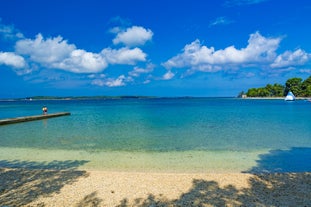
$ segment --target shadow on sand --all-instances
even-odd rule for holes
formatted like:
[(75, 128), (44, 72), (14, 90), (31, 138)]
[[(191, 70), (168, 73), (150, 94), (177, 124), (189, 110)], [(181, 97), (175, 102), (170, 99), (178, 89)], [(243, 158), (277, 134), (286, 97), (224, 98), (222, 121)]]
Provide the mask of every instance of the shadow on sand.
[[(179, 198), (171, 200), (162, 195), (155, 195), (151, 194), (146, 198), (138, 198), (131, 202), (125, 197), (117, 207), (137, 206), (135, 207), (164, 206), (174, 207), (177, 206), (197, 207), (204, 206), (245, 206), (249, 207), (280, 206), (311, 206), (311, 175), (310, 160), (311, 148), (293, 148), (289, 150), (275, 150), (260, 156), (256, 166), (245, 172), (253, 174), (248, 181), (248, 187), (238, 188), (232, 185), (220, 186), (218, 182), (199, 179), (193, 180), (190, 190), (181, 194)], [(0, 206), (21, 206), (26, 205), (35, 200), (40, 196), (48, 196), (54, 193), (60, 192), (61, 188), (66, 185), (74, 182), (80, 177), (87, 177), (86, 171), (78, 171), (77, 167), (88, 161), (55, 161), (48, 163), (13, 161), (0, 161)], [(99, 197), (96, 192), (85, 196), (81, 201), (72, 205), (77, 207), (88, 206), (101, 206), (103, 199)], [(42, 202), (42, 206), (46, 205)]]
[(310, 162), (311, 148), (293, 148), (290, 150), (276, 150), (264, 155), (260, 155), (260, 160), (257, 161), (257, 166), (246, 172), (254, 174), (248, 181), (250, 187), (239, 189), (232, 185), (221, 187), (216, 181), (197, 180), (193, 180), (192, 187), (188, 192), (184, 193), (176, 200), (169, 200), (162, 196), (158, 196), (150, 194), (147, 199), (138, 198), (131, 204), (127, 198), (123, 199), (118, 206), (121, 207), (135, 206), (139, 207), (148, 206), (194, 206), (198, 207), (203, 206), (245, 206), (249, 207), (266, 206), (311, 206), (311, 173)]
[(103, 200), (97, 197), (97, 192), (93, 192), (93, 193), (86, 195), (79, 203), (74, 206), (77, 207), (99, 207), (101, 202), (103, 201)]
[(64, 161), (40, 162), (32, 162), (15, 160), (15, 161), (0, 160), (0, 206), (24, 206), (34, 201), (41, 196), (46, 196), (60, 192), (61, 188), (76, 181), (80, 177), (84, 177), (88, 176), (85, 171), (77, 170), (78, 167), (88, 162), (89, 161), (70, 161), (72, 160)]

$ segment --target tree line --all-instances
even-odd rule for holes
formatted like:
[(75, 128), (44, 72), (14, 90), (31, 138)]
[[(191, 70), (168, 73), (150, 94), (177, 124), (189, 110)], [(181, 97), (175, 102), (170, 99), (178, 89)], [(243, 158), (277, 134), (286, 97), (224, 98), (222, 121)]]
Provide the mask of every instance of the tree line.
[(245, 93), (242, 91), (239, 95), (241, 98), (244, 94), (248, 97), (279, 97), (286, 96), (289, 91), (290, 91), (297, 97), (311, 97), (311, 76), (304, 80), (301, 78), (296, 78), (298, 77), (291, 78), (286, 81), (285, 85), (283, 85), (276, 83), (272, 85), (273, 84), (268, 84), (264, 87), (256, 88), (251, 88)]

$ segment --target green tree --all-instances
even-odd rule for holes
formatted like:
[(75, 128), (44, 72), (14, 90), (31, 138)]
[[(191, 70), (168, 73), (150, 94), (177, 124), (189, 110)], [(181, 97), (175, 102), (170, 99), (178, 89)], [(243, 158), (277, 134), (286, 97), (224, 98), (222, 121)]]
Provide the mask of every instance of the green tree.
[(270, 93), (268, 89), (264, 87), (262, 88), (258, 88), (258, 96), (261, 97), (266, 97), (270, 96)]
[(300, 96), (304, 95), (302, 93), (302, 78), (298, 78), (297, 77), (289, 79), (286, 82), (285, 94), (283, 95), (285, 95), (290, 91), (292, 91), (295, 96)]
[(269, 94), (266, 96), (273, 97), (279, 97), (283, 96), (285, 87), (284, 86), (280, 84), (276, 84), (272, 85), (271, 84), (267, 84), (264, 89), (262, 87), (261, 92), (261, 93), (265, 94)]
[[(292, 91), (295, 96), (302, 97), (311, 97), (311, 76), (309, 77), (303, 81), (302, 80), (304, 79), (295, 77), (296, 78), (291, 78), (287, 80), (285, 86), (275, 83), (274, 85), (270, 84), (268, 84), (264, 87), (258, 88), (251, 88), (247, 91), (246, 95), (249, 97), (279, 97), (286, 96), (289, 91)], [(240, 96), (242, 93), (241, 91)]]
[(308, 97), (310, 97), (311, 95), (311, 76), (308, 77), (308, 78), (304, 80), (302, 84), (303, 96)]
[(258, 92), (256, 88), (251, 88), (247, 91), (246, 95), (249, 97), (257, 97), (258, 96)]
[(272, 88), (272, 92), (273, 96), (278, 97), (282, 97), (284, 94), (285, 87), (283, 85), (279, 84), (275, 83), (277, 84), (274, 84)]
[(268, 92), (269, 93), (268, 96), (274, 96), (274, 92), (273, 87), (271, 84), (267, 84), (265, 88)]

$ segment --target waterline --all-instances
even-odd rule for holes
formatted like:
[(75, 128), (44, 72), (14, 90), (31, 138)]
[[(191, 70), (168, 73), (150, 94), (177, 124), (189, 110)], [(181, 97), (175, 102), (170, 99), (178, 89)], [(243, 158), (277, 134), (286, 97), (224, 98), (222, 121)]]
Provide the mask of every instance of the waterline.
[(259, 155), (267, 153), (270, 150), (260, 151), (250, 151), (246, 152), (228, 151), (182, 151), (160, 152), (138, 152), (116, 151), (107, 151), (89, 152), (81, 150), (47, 150), (27, 148), (0, 148), (0, 160), (12, 161), (17, 160), (22, 161), (45, 162), (74, 160), (83, 161), (88, 161), (83, 165), (78, 168), (82, 170), (91, 170), (137, 172), (151, 172), (186, 173), (235, 173), (248, 170), (255, 166)]

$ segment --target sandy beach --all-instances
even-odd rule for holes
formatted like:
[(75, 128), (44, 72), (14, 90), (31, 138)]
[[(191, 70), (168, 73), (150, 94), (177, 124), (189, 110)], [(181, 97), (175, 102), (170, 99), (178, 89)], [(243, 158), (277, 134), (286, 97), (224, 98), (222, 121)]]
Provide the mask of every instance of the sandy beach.
[(39, 169), (15, 168), (2, 168), (0, 171), (0, 206), (44, 206), (48, 207), (53, 206), (73, 206), (77, 207), (88, 206), (311, 206), (311, 173), (284, 173), (262, 174), (256, 175), (244, 173), (207, 173), (209, 174), (183, 173), (123, 172), (105, 171), (86, 171), (71, 169), (61, 170)]

